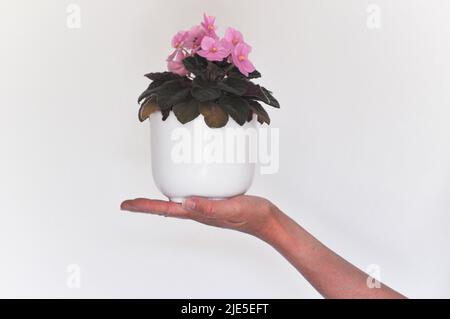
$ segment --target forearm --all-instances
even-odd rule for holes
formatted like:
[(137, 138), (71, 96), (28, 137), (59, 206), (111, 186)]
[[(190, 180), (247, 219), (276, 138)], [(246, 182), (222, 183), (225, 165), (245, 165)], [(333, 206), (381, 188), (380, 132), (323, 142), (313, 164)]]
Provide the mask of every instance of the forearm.
[(267, 242), (282, 254), (312, 285), (320, 294), (326, 298), (405, 298), (400, 294), (382, 284), (380, 288), (369, 288), (367, 284), (368, 275), (363, 272), (336, 254), (325, 246), (294, 221), (279, 210), (272, 215), (274, 216), (267, 230), (261, 238)]
[(227, 200), (213, 201), (198, 197), (188, 198), (182, 205), (158, 200), (138, 199), (125, 201), (121, 205), (121, 209), (136, 212), (144, 212), (180, 218), (192, 219), (205, 224), (233, 229), (251, 234), (258, 237), (267, 242), (280, 252), (314, 287), (317, 291), (327, 298), (402, 298), (404, 297), (383, 284), (380, 288), (369, 288), (367, 284), (368, 276), (326, 247), (267, 200), (259, 197), (242, 195), (231, 198)]

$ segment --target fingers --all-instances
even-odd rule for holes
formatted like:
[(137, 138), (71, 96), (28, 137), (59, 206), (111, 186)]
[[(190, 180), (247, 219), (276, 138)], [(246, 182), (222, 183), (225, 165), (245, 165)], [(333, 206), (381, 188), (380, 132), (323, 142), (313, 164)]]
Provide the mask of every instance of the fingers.
[(160, 215), (168, 217), (185, 218), (189, 218), (189, 211), (185, 210), (181, 205), (176, 203), (158, 200), (155, 200), (140, 198), (136, 199), (123, 201), (121, 205), (121, 210), (153, 214)]
[(239, 209), (229, 200), (211, 200), (200, 197), (192, 197), (186, 199), (181, 205), (176, 203), (165, 201), (140, 198), (124, 201), (121, 205), (121, 209), (126, 211), (146, 213), (179, 218), (192, 219), (203, 222), (206, 219), (218, 219), (229, 216), (232, 213), (237, 211)]

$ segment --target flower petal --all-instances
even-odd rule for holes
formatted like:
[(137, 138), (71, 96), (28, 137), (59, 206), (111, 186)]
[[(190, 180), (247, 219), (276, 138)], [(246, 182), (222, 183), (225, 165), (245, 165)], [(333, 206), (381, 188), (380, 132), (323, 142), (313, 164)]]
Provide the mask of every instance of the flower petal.
[(250, 53), (252, 49), (251, 46), (245, 43), (241, 43), (237, 45), (241, 46), (241, 54), (247, 57), (249, 53)]
[(168, 61), (172, 61), (175, 57), (177, 54), (178, 50), (174, 50), (174, 52), (168, 56), (169, 57), (165, 60)]
[(232, 43), (232, 42), (234, 38), (234, 32), (236, 30), (230, 27), (226, 30), (224, 38), (227, 42)]
[(250, 61), (247, 59), (243, 61), (242, 64), (243, 70), (244, 68), (246, 72), (250, 73), (256, 70), (255, 69), (255, 68), (251, 61)]
[(205, 58), (207, 58), (209, 55), (210, 51), (208, 50), (201, 50), (197, 51), (197, 54)]
[(202, 41), (201, 44), (201, 48), (204, 50), (208, 50), (212, 48), (215, 44), (216, 40), (211, 37), (207, 36), (205, 36)]

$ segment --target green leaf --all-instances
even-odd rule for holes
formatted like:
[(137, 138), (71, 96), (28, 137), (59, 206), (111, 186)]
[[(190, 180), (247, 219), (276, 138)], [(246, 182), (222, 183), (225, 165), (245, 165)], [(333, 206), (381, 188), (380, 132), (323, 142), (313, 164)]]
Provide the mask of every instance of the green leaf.
[(247, 83), (247, 89), (244, 95), (245, 97), (249, 97), (259, 101), (261, 101), (265, 103), (274, 107), (279, 108), (280, 106), (278, 102), (267, 89), (249, 81)]
[(259, 123), (263, 124), (264, 122), (268, 124), (270, 124), (270, 118), (268, 114), (265, 110), (261, 105), (261, 104), (256, 101), (252, 100), (248, 100), (249, 106), (252, 112), (253, 112), (257, 115), (257, 119)]
[(144, 92), (140, 95), (138, 99), (138, 103), (142, 103), (140, 102), (145, 99), (158, 92), (160, 86), (169, 81), (178, 80), (182, 80), (180, 81), (186, 80), (186, 78), (171, 72), (158, 72), (156, 73), (151, 73), (144, 75), (148, 78), (153, 81)]
[(157, 101), (159, 105), (162, 110), (167, 109), (185, 100), (189, 93), (190, 89), (185, 87), (182, 82), (177, 80), (172, 80), (174, 81), (169, 81), (165, 83), (158, 89), (157, 96)]
[(230, 68), (232, 64), (227, 61), (227, 59), (225, 59), (221, 61), (214, 61), (213, 63), (220, 67), (221, 68), (225, 70), (226, 69)]
[(208, 62), (206, 72), (206, 77), (208, 80), (215, 81), (224, 77), (225, 75), (225, 71), (220, 67), (214, 63), (209, 61)]
[(197, 87), (193, 87), (191, 91), (192, 96), (196, 98), (198, 101), (202, 102), (211, 101), (215, 100), (220, 97), (221, 93), (222, 92), (218, 89), (210, 88), (206, 89)]
[(242, 95), (246, 92), (247, 88), (247, 81), (243, 79), (237, 78), (231, 78), (229, 77), (220, 82), (219, 82), (218, 86), (224, 91), (241, 96)]
[(250, 73), (249, 74), (247, 78), (250, 79), (260, 78), (261, 77), (261, 73), (258, 71), (256, 70)]
[(164, 82), (164, 81), (157, 81), (150, 83), (150, 84), (146, 90), (140, 95), (138, 99), (138, 103), (140, 104), (142, 100), (146, 99), (153, 95), (157, 92), (159, 88)]
[(228, 77), (233, 78), (245, 79), (245, 76), (240, 72), (238, 68), (234, 67), (227, 73)]
[(223, 127), (227, 124), (229, 117), (227, 113), (218, 105), (216, 103), (208, 102), (206, 103), (201, 103), (199, 107), (200, 113), (204, 116), (204, 120), (208, 127), (213, 128), (219, 128)]
[(261, 88), (265, 94), (268, 99), (269, 99), (269, 103), (267, 103), (267, 104), (276, 108), (280, 108), (280, 105), (278, 101), (273, 97), (272, 92), (263, 87), (261, 87)]
[(161, 110), (162, 116), (162, 120), (164, 121), (169, 117), (170, 113), (170, 109), (164, 109), (166, 110)]
[(183, 124), (185, 124), (193, 120), (200, 114), (199, 111), (199, 102), (196, 100), (191, 98), (187, 101), (178, 104), (173, 107), (173, 111), (177, 119)]
[(237, 67), (233, 67), (228, 73), (229, 78), (230, 77), (237, 78), (251, 79), (260, 78), (261, 76), (260, 72), (256, 70), (249, 74), (247, 77), (241, 73)]
[(153, 73), (149, 73), (144, 76), (146, 77), (153, 81), (159, 81), (163, 82), (173, 80), (180, 79), (183, 77), (179, 75), (171, 72), (157, 72)]
[(203, 76), (203, 78), (206, 74), (207, 64), (208, 64), (206, 59), (198, 55), (193, 55), (195, 56), (188, 57), (184, 59), (182, 61), (186, 69), (190, 72), (197, 76)]
[(156, 102), (156, 96), (152, 96), (144, 102), (141, 106), (139, 110), (138, 116), (140, 121), (142, 122), (146, 120), (153, 113), (159, 110), (160, 109), (157, 103)]
[(219, 100), (218, 103), (222, 109), (228, 113), (238, 124), (242, 126), (246, 122), (249, 111), (249, 106), (248, 102), (244, 99), (240, 97), (236, 96), (223, 95)]
[(198, 101), (203, 102), (215, 100), (219, 98), (221, 94), (221, 90), (218, 87), (216, 82), (206, 80), (200, 77), (196, 77), (193, 81), (192, 84), (193, 87), (191, 91), (192, 96), (198, 100)]

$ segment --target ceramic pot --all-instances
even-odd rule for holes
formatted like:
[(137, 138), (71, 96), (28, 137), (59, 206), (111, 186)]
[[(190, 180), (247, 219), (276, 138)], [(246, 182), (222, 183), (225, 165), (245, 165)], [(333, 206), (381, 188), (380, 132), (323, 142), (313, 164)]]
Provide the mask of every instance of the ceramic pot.
[(202, 114), (189, 123), (181, 124), (172, 112), (164, 122), (160, 111), (150, 116), (151, 149), (152, 171), (154, 181), (159, 190), (173, 202), (182, 202), (184, 198), (191, 196), (200, 196), (212, 199), (223, 199), (246, 193), (252, 183), (255, 169), (255, 164), (250, 155), (256, 144), (254, 137), (256, 133), (256, 118), (240, 127), (231, 117), (225, 127), (219, 128), (209, 128), (205, 123)]

